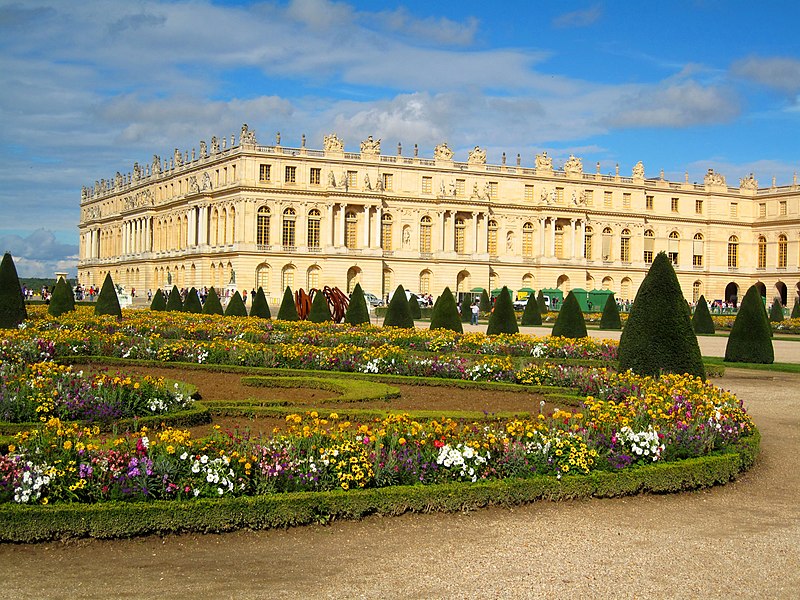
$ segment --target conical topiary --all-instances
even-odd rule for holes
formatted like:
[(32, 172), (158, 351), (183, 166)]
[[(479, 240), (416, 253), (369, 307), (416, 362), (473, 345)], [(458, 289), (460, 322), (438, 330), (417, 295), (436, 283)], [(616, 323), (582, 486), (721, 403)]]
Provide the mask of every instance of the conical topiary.
[(784, 320), (783, 308), (779, 299), (775, 298), (770, 308), (769, 315), (769, 322), (780, 322)]
[(493, 335), (505, 333), (510, 334), (514, 334), (519, 332), (514, 309), (510, 294), (507, 286), (503, 286), (501, 291), (495, 302), (494, 308), (491, 313), (486, 334)]
[(53, 291), (48, 308), (48, 313), (52, 316), (57, 317), (66, 312), (74, 310), (74, 306), (70, 308), (70, 300), (69, 285), (63, 278), (59, 278), (53, 290)]
[(709, 311), (707, 302), (703, 295), (701, 295), (697, 302), (691, 321), (692, 322), (692, 326), (696, 334), (709, 334), (713, 335), (715, 332), (715, 325)]
[[(470, 296), (465, 295), (461, 301), (460, 312), (460, 321), (463, 323), (471, 323), (471, 307)], [(456, 304), (456, 305), (458, 309), (458, 304)]]
[(295, 303), (293, 294), (289, 286), (287, 286), (284, 293), (277, 317), (278, 320), (293, 321), (300, 321)]
[(536, 301), (539, 308), (540, 314), (545, 315), (548, 311), (548, 307), (545, 300), (542, 290), (539, 291), (536, 297)]
[(67, 297), (68, 299), (69, 310), (74, 311), (75, 309), (76, 301), (73, 287), (69, 280), (65, 279), (66, 288), (68, 293)]
[(166, 310), (172, 312), (178, 312), (183, 311), (183, 301), (181, 297), (180, 292), (175, 284), (169, 294), (169, 296), (166, 305)]
[(107, 273), (99, 295), (95, 303), (95, 315), (112, 315), (121, 318), (122, 314), (116, 290), (113, 282), (110, 273)]
[(585, 321), (581, 308), (574, 293), (570, 290), (561, 307), (553, 327), (551, 335), (553, 336), (579, 339), (587, 336)]
[[(430, 329), (448, 329), (459, 333), (463, 333), (462, 321), (460, 317), (455, 299), (449, 287), (446, 287), (436, 302), (431, 316)], [(463, 304), (469, 308), (469, 303), (465, 301)]]
[(320, 323), (332, 321), (332, 317), (328, 303), (323, 293), (318, 289), (314, 294), (310, 311), (308, 315), (307, 320), (314, 323)]
[(230, 299), (224, 313), (225, 316), (237, 316), (244, 317), (248, 316), (246, 308), (239, 292), (237, 290)]
[(197, 291), (195, 287), (191, 287), (187, 294), (183, 307), (184, 312), (196, 314), (201, 314), (203, 311), (203, 306), (201, 302)]
[(697, 339), (692, 328), (684, 297), (670, 260), (664, 252), (660, 252), (656, 257), (638, 291), (620, 340), (618, 354), (620, 371), (633, 370), (636, 374), (656, 376), (663, 372), (685, 373), (705, 379), (705, 371)]
[(416, 320), (421, 318), (421, 311), (418, 298), (413, 292), (408, 299), (409, 311), (412, 318)]
[(521, 319), (520, 324), (523, 326), (541, 326), (542, 324), (541, 314), (537, 300), (535, 296), (531, 294), (528, 297)]
[(0, 264), (0, 328), (7, 329), (17, 328), (27, 317), (27, 313), (21, 287), (11, 253), (6, 252)]
[(167, 302), (163, 291), (158, 287), (153, 295), (150, 307), (150, 310), (157, 311), (165, 311)]
[(800, 297), (796, 297), (795, 300), (794, 304), (793, 309), (790, 316), (791, 319), (795, 319), (800, 318)]
[(224, 313), (223, 307), (214, 287), (212, 286), (209, 290), (203, 308), (203, 314), (208, 314), (223, 315)]
[(622, 328), (619, 310), (613, 293), (608, 295), (601, 317), (599, 325), (599, 330), (618, 330)]
[(415, 325), (412, 317), (410, 313), (409, 306), (404, 289), (402, 285), (398, 285), (390, 301), (384, 321), (383, 326), (385, 327), (390, 326), (408, 328), (413, 328)]
[(774, 352), (772, 342), (772, 328), (769, 322), (760, 292), (755, 285), (749, 288), (742, 301), (728, 339), (724, 361), (729, 362), (737, 362), (770, 364), (774, 362)]
[(481, 312), (485, 313), (489, 313), (492, 309), (492, 303), (488, 293), (486, 289), (482, 289), (480, 297), (480, 302), (479, 307)]
[(266, 319), (271, 319), (271, 313), (262, 287), (259, 287), (251, 303), (250, 316)]
[(367, 305), (362, 288), (357, 282), (350, 297), (348, 306), (344, 318), (344, 322), (351, 325), (358, 325), (371, 322)]

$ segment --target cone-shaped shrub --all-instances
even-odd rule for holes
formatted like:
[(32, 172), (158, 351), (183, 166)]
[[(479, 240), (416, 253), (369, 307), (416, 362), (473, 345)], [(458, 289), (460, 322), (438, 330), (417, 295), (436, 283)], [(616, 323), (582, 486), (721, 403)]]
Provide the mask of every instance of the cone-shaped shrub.
[(670, 260), (664, 252), (660, 252), (656, 257), (638, 291), (620, 340), (619, 349), (619, 367), (621, 371), (631, 370), (640, 375), (658, 376), (661, 372), (684, 373), (705, 378), (705, 371), (697, 339), (692, 328), (685, 300)]
[(692, 322), (692, 326), (696, 334), (715, 334), (715, 326), (709, 311), (707, 302), (703, 295), (701, 295), (697, 302), (691, 321)]
[(0, 264), (0, 328), (7, 329), (15, 328), (27, 318), (27, 313), (20, 283), (11, 253), (6, 252)]
[(622, 328), (619, 310), (615, 299), (614, 294), (609, 294), (607, 298), (601, 317), (599, 325), (599, 330), (618, 330)]
[(157, 311), (166, 311), (166, 299), (163, 292), (160, 288), (156, 288), (155, 292), (154, 292), (150, 307), (150, 310)]
[[(460, 312), (460, 319), (462, 323), (467, 323), (471, 322), (471, 304), (469, 300), (468, 301), (468, 296), (464, 296), (464, 298), (461, 303)], [(456, 303), (457, 309), (459, 305)]]
[(774, 352), (772, 342), (772, 328), (769, 322), (761, 295), (756, 286), (751, 286), (743, 298), (727, 342), (724, 361), (729, 362), (740, 362), (770, 364), (774, 362)]
[(800, 297), (796, 297), (795, 300), (792, 312), (791, 313), (790, 318), (795, 319), (800, 318)]
[(559, 312), (552, 331), (552, 336), (557, 336), (569, 338), (582, 338), (587, 336), (585, 321), (582, 311), (577, 299), (572, 291), (570, 291), (564, 301)]
[(371, 322), (367, 305), (360, 283), (357, 282), (350, 297), (349, 303), (344, 318), (344, 322), (351, 325), (357, 325)]
[(414, 322), (409, 310), (409, 306), (403, 286), (399, 285), (396, 289), (390, 301), (384, 321), (383, 326), (391, 326), (407, 328), (414, 328)]
[(244, 317), (248, 316), (246, 308), (239, 292), (237, 290), (229, 301), (224, 313), (225, 316), (237, 316)]
[(415, 294), (411, 294), (408, 300), (409, 310), (412, 319), (421, 319), (421, 310), (419, 304), (418, 298)]
[[(457, 304), (449, 287), (446, 287), (438, 299), (433, 309), (431, 318), (430, 329), (448, 329), (459, 333), (463, 333), (462, 321), (458, 311)], [(464, 305), (469, 309), (469, 303), (465, 301), (462, 305), (462, 313)]]
[(314, 294), (310, 311), (307, 320), (314, 323), (321, 323), (331, 321), (332, 317), (328, 303), (323, 293), (318, 289)]
[(776, 298), (770, 308), (769, 315), (769, 322), (780, 322), (784, 320), (783, 308), (779, 299)]
[(493, 335), (505, 333), (512, 334), (519, 332), (513, 305), (507, 286), (503, 286), (501, 291), (495, 302), (494, 309), (490, 316), (487, 331), (487, 335)]
[(259, 287), (254, 298), (253, 298), (250, 311), (250, 316), (266, 319), (271, 319), (271, 312), (262, 287)]
[(166, 310), (172, 312), (178, 312), (183, 311), (183, 302), (179, 291), (176, 285), (172, 285), (174, 286), (170, 292), (169, 297), (166, 304)]
[(183, 308), (184, 312), (196, 314), (201, 314), (203, 310), (203, 307), (197, 291), (195, 287), (191, 287), (187, 294)]
[(536, 296), (536, 301), (541, 315), (545, 315), (548, 311), (548, 307), (545, 301), (545, 298), (541, 289)]
[(48, 308), (48, 313), (53, 316), (57, 317), (66, 312), (68, 312), (74, 309), (74, 302), (71, 308), (70, 305), (70, 286), (63, 278), (59, 278), (54, 288)]
[(486, 289), (482, 289), (480, 297), (480, 302), (479, 307), (481, 312), (488, 313), (492, 310), (492, 303), (488, 293)]
[(524, 326), (541, 326), (542, 322), (541, 315), (536, 297), (532, 294), (528, 296), (528, 298), (521, 319), (520, 324)]
[(95, 315), (111, 315), (120, 318), (122, 317), (121, 309), (115, 287), (111, 277), (110, 273), (107, 273), (99, 295), (95, 303)]
[(293, 294), (289, 286), (287, 286), (284, 293), (277, 317), (278, 320), (293, 321), (300, 321), (295, 303)]
[(223, 315), (224, 313), (222, 305), (214, 287), (211, 287), (208, 292), (203, 308), (203, 314), (210, 314)]

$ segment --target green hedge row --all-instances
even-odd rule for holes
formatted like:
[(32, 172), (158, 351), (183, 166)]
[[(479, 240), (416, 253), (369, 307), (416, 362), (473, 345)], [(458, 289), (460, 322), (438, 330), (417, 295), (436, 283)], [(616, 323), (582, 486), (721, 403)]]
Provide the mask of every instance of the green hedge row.
[(340, 394), (337, 398), (317, 400), (317, 402), (327, 403), (336, 402), (364, 402), (396, 398), (400, 396), (399, 389), (377, 381), (367, 381), (360, 379), (344, 379), (340, 373), (340, 378), (320, 378), (305, 376), (245, 376), (240, 379), (243, 385), (255, 387), (280, 388), (301, 388), (322, 389)]
[(0, 541), (26, 543), (62, 539), (88, 537), (105, 539), (187, 532), (214, 533), (247, 528), (257, 530), (329, 522), (335, 519), (359, 519), (369, 515), (397, 515), (409, 512), (459, 512), (489, 506), (512, 506), (542, 500), (561, 500), (597, 497), (614, 497), (644, 493), (666, 493), (707, 487), (731, 481), (753, 464), (759, 451), (760, 436), (757, 432), (727, 451), (704, 457), (662, 464), (654, 464), (613, 472), (595, 472), (585, 476), (566, 476), (561, 479), (541, 476), (474, 483), (454, 483), (426, 486), (405, 486), (349, 491), (292, 493), (214, 500), (107, 503), (92, 505), (71, 504), (42, 506), (0, 505)]

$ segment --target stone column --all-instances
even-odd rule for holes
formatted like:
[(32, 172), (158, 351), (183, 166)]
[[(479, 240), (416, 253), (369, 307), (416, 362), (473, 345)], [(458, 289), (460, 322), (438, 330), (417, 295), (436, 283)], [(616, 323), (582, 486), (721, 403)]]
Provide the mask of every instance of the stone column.
[(549, 253), (551, 257), (555, 257), (555, 247), (556, 225), (556, 217), (550, 217), (551, 225), (551, 229), (550, 244)]
[(478, 220), (479, 212), (472, 212), (473, 222), (474, 246), (474, 251), (476, 254), (480, 252), (479, 245), (479, 239)]
[(573, 218), (570, 221), (572, 233), (571, 250), (571, 256), (573, 259), (577, 258), (577, 243), (576, 236), (577, 230), (576, 223), (577, 219)]
[(539, 257), (546, 257), (545, 244), (545, 236), (546, 222), (546, 218), (540, 218), (539, 221), (540, 226), (539, 229)]
[(340, 246), (345, 248), (347, 239), (346, 236), (346, 204), (342, 203), (340, 206)]
[(585, 243), (586, 239), (586, 223), (585, 219), (581, 219), (581, 225), (579, 245), (580, 247), (580, 254), (578, 258), (584, 258), (586, 249)]
[[(374, 241), (372, 247), (377, 248), (382, 248), (382, 207), (377, 205), (376, 210), (375, 219), (375, 223), (376, 223), (373, 237)], [(390, 249), (383, 249), (386, 250), (392, 250)]]
[(335, 239), (334, 216), (334, 204), (329, 204), (327, 208), (327, 226), (325, 229), (326, 232), (324, 240), (321, 240), (321, 244), (324, 246), (329, 246), (331, 247), (335, 246)]
[(199, 210), (198, 245), (208, 245), (208, 206), (201, 206)]
[(364, 220), (363, 243), (363, 248), (370, 248), (370, 206), (365, 204), (364, 209)]

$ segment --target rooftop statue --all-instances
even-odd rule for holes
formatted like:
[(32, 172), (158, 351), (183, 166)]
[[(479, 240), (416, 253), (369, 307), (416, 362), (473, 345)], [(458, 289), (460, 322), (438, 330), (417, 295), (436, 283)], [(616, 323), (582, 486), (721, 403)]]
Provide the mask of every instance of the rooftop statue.
[(447, 142), (443, 142), (436, 146), (434, 150), (434, 156), (435, 160), (440, 160), (449, 161), (453, 159), (454, 153), (448, 146)]
[(334, 134), (325, 135), (323, 141), (323, 148), (325, 152), (330, 152), (343, 153), (344, 151), (343, 141), (334, 133)]
[(482, 165), (486, 163), (486, 152), (476, 145), (473, 150), (470, 151), (468, 157), (468, 164)]

